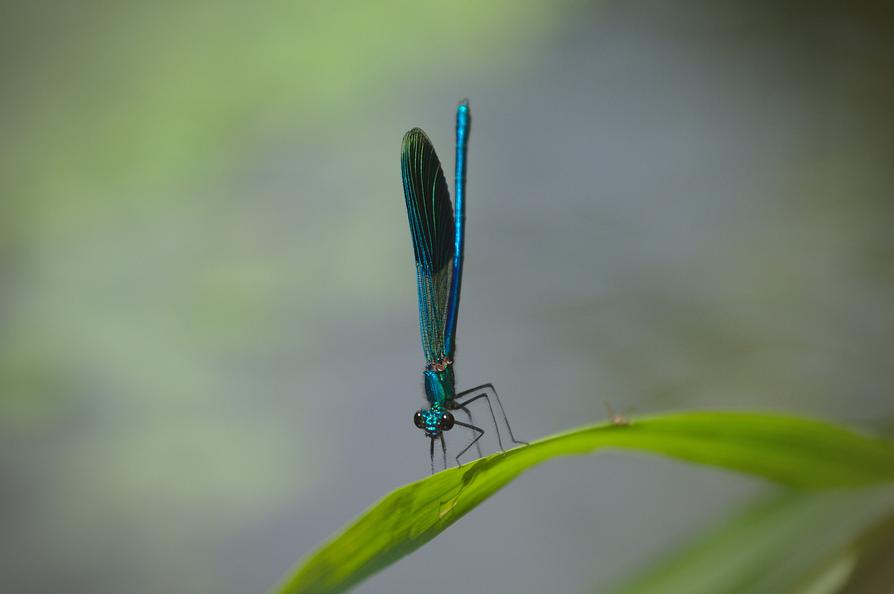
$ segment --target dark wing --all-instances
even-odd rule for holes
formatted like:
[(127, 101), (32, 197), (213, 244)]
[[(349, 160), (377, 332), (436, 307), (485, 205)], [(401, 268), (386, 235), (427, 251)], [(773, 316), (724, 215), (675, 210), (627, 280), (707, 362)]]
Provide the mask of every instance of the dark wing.
[(431, 363), (441, 361), (445, 356), (445, 326), (454, 252), (454, 218), (448, 190), (440, 162), (429, 139), (421, 129), (415, 128), (406, 133), (402, 143), (401, 166), (404, 191), (416, 262), (422, 345), (426, 360)]

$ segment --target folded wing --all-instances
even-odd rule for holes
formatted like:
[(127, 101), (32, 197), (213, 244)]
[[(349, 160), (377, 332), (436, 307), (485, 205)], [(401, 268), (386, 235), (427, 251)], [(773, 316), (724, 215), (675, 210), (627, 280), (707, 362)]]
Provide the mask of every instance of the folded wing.
[(420, 328), (423, 350), (428, 363), (438, 362), (445, 358), (445, 328), (454, 254), (454, 218), (448, 190), (440, 162), (429, 139), (421, 129), (415, 128), (405, 134), (402, 145), (401, 166), (404, 191), (416, 262), (420, 317)]

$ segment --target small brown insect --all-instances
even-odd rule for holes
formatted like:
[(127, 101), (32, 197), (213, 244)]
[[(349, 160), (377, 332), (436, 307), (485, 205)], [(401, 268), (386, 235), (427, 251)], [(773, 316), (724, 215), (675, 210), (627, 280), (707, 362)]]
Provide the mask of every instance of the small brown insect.
[(603, 402), (609, 420), (612, 425), (625, 427), (631, 425), (630, 419), (625, 416), (619, 414), (615, 414), (610, 404), (606, 401)]

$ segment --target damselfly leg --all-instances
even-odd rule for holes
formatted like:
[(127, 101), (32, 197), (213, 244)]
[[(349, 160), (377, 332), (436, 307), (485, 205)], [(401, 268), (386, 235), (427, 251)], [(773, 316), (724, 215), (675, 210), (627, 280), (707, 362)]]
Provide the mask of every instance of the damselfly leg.
[[(464, 406), (458, 405), (455, 409), (464, 411), (468, 417), (470, 425), (474, 426), (475, 422), (471, 410)], [(478, 439), (477, 437), (469, 444), (470, 448), (473, 443), (476, 447), (479, 459), (483, 455), (480, 443), (477, 443)]]
[[(445, 439), (442, 432), (438, 437), (440, 440), (443, 458), (443, 466), (442, 470), (446, 470), (447, 466), (447, 453)], [(435, 443), (436, 437), (430, 437), (430, 449), (431, 471), (432, 474), (435, 474), (434, 454), (435, 450)]]
[[(499, 428), (490, 399), (489, 394), (493, 395), (501, 412), (501, 415), (508, 430), (511, 439), (514, 444), (521, 445), (528, 445), (528, 442), (516, 439), (498, 394), (492, 383), (488, 383), (462, 392), (455, 397), (454, 404), (455, 408), (461, 408), (484, 397), (487, 403), (492, 416), (497, 434), (498, 442), (501, 450), (504, 451)], [(463, 401), (459, 403), (459, 399), (471, 394), (476, 394)]]
[(445, 438), (442, 432), (440, 435), (440, 440), (443, 458), (443, 469), (446, 470), (447, 468), (447, 452)]
[(435, 473), (434, 460), (434, 452), (435, 438), (433, 437), (431, 438), (430, 439), (430, 453), (431, 469), (431, 473), (434, 474)]
[(456, 457), (456, 462), (458, 467), (461, 466), (460, 457), (466, 452), (474, 445), (476, 445), (478, 441), (484, 434), (484, 430), (479, 427), (469, 424), (464, 423), (459, 421), (455, 421), (456, 425), (464, 427), (477, 432), (476, 436)]
[(494, 411), (487, 394), (481, 394), (474, 396), (461, 403), (454, 399), (449, 405), (454, 409), (460, 408), (465, 409), (472, 403), (484, 398), (489, 408), (494, 425), (500, 450), (505, 451), (502, 442), (501, 435)]

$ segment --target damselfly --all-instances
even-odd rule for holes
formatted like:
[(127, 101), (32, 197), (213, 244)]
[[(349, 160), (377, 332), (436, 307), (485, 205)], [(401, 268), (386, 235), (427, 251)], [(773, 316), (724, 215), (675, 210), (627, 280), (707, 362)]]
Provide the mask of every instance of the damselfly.
[[(456, 122), (455, 207), (451, 208), (449, 193), (441, 165), (429, 139), (421, 129), (415, 128), (405, 134), (402, 145), (401, 166), (403, 185), (416, 262), (421, 340), (426, 362), (424, 370), (424, 386), (428, 407), (415, 412), (414, 423), (430, 440), (430, 455), (433, 473), (435, 440), (440, 440), (446, 468), (447, 457), (444, 433), (457, 425), (473, 432), (475, 438), (455, 457), (458, 466), (462, 457), (474, 444), (481, 456), (479, 441), (485, 431), (476, 425), (468, 405), (482, 399), (486, 401), (495, 426), (499, 448), (504, 449), (490, 397), (494, 397), (513, 442), (521, 445), (527, 443), (515, 439), (497, 392), (490, 382), (456, 394), (453, 366), (456, 340), (457, 317), (460, 298), (464, 249), (464, 210), (466, 171), (470, 117), (468, 101), (464, 100), (457, 105)], [(468, 417), (469, 423), (457, 421), (451, 411), (463, 411)]]

